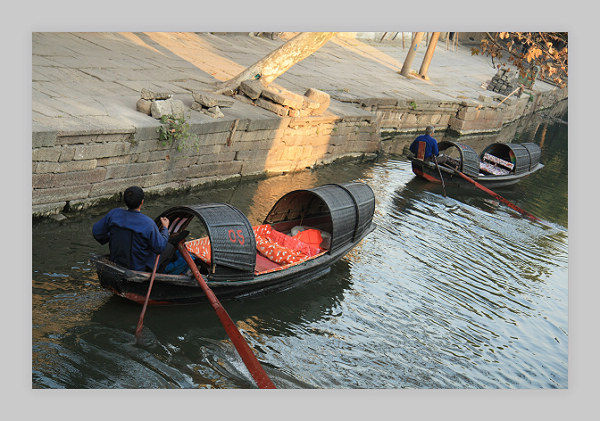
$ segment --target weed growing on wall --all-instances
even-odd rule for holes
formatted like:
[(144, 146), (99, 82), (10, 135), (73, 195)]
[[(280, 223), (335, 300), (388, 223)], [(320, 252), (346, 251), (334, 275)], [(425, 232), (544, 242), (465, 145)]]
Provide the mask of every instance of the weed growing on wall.
[[(172, 146), (176, 144), (178, 152), (187, 147), (195, 146), (197, 150), (199, 146), (198, 136), (191, 133), (189, 124), (186, 122), (185, 117), (178, 118), (173, 115), (163, 115), (160, 120), (162, 126), (158, 128), (159, 138), (162, 141), (163, 145), (168, 145)], [(188, 142), (192, 140), (192, 145)]]

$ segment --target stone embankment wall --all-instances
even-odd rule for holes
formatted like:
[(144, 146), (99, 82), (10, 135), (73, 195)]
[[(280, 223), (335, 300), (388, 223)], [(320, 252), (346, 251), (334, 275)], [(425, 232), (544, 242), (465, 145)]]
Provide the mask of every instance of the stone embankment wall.
[(450, 130), (460, 135), (479, 133), (492, 133), (501, 129), (503, 125), (541, 109), (547, 108), (566, 98), (568, 93), (566, 88), (543, 92), (525, 93), (519, 98), (509, 98), (499, 106), (489, 97), (483, 97), (481, 101), (464, 101), (458, 102), (446, 101), (398, 100), (391, 98), (377, 98), (361, 101), (360, 106), (376, 115), (383, 132), (413, 132), (421, 130), (428, 125), (434, 126), (437, 131)]
[(549, 107), (567, 97), (566, 88), (508, 99), (501, 107), (484, 101), (469, 102), (400, 101), (392, 98), (361, 100), (351, 112), (301, 118), (279, 117), (235, 120), (220, 119), (213, 122), (192, 125), (191, 130), (197, 137), (197, 142), (189, 141), (180, 151), (176, 145), (164, 144), (158, 140), (157, 128), (159, 123), (129, 129), (46, 132), (33, 132), (32, 166), (32, 209), (35, 217), (88, 207), (114, 198), (130, 185), (139, 185), (151, 193), (165, 193), (221, 180), (265, 174), (295, 171), (343, 158), (379, 152), (398, 152), (405, 145), (382, 142), (382, 132), (411, 133), (432, 125), (439, 131), (451, 131), (460, 134), (497, 132), (504, 125), (532, 112)]
[[(459, 136), (454, 132), (448, 130), (444, 132), (439, 132), (435, 134), (435, 138), (439, 141), (447, 140), (460, 142), (469, 145), (476, 151), (480, 151), (489, 145), (496, 142), (507, 143), (513, 141), (518, 136), (519, 141), (524, 142), (538, 142), (542, 141), (538, 136), (544, 131), (539, 129), (550, 122), (554, 116), (556, 118), (561, 118), (568, 109), (568, 101), (561, 101), (550, 108), (538, 113), (529, 114), (504, 124), (500, 130), (492, 133), (480, 133), (463, 135)], [(383, 137), (381, 142), (380, 151), (384, 153), (403, 155), (407, 153), (409, 146), (415, 138), (415, 133), (405, 132), (397, 132), (395, 133), (389, 133), (387, 137)]]
[(197, 141), (189, 140), (182, 148), (159, 141), (155, 126), (118, 133), (86, 132), (34, 133), (32, 157), (33, 215), (40, 216), (84, 208), (114, 197), (131, 185), (138, 185), (151, 193), (163, 193), (216, 181), (263, 174), (293, 171), (331, 162), (339, 158), (377, 152), (379, 145), (379, 134), (372, 115), (358, 111), (355, 115), (340, 117), (331, 115), (305, 118), (279, 118), (252, 120), (223, 120), (192, 126), (192, 133), (197, 136)]

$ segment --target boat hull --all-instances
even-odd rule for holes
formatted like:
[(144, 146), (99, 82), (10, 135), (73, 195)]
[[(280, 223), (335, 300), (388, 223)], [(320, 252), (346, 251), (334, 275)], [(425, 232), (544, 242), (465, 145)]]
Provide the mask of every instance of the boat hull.
[[(236, 281), (220, 281), (208, 280), (207, 284), (219, 299), (226, 299), (248, 297), (287, 289), (301, 285), (323, 276), (331, 270), (331, 266), (345, 255), (367, 235), (375, 229), (376, 225), (372, 222), (370, 227), (355, 241), (331, 253), (327, 253), (285, 269), (257, 275), (252, 280)], [(92, 259), (95, 264), (100, 284), (117, 295), (138, 303), (143, 303), (148, 289), (150, 273), (126, 269), (111, 262), (104, 256), (97, 256)], [(202, 290), (193, 276), (181, 275), (156, 274), (154, 283), (149, 300), (150, 305), (192, 304), (206, 301), (206, 297)]]
[[(513, 174), (507, 175), (489, 175), (474, 177), (470, 177), (475, 181), (489, 188), (510, 186), (516, 184), (523, 178), (543, 168), (543, 164), (539, 163), (530, 171), (526, 172), (517, 175)], [(419, 177), (431, 182), (441, 183), (439, 172), (434, 163), (413, 158), (411, 161), (413, 173)], [(473, 185), (456, 174), (450, 169), (440, 166), (439, 168), (445, 183), (449, 184), (451, 183), (462, 186)]]

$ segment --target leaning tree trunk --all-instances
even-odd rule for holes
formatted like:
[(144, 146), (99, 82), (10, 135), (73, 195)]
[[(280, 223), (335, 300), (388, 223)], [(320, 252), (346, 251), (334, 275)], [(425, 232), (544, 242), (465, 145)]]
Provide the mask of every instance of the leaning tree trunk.
[(424, 79), (428, 79), (427, 74), (430, 63), (440, 35), (440, 32), (434, 32), (431, 38), (424, 57), (421, 67), (419, 71), (419, 75)]
[(267, 85), (298, 62), (309, 56), (316, 51), (335, 35), (335, 32), (305, 32), (297, 35), (281, 46), (254, 64), (247, 68), (235, 77), (217, 87), (215, 93), (224, 94), (232, 94), (234, 90), (238, 88), (241, 82), (254, 78), (259, 75), (262, 82)]
[(424, 32), (417, 32), (413, 34), (411, 44), (409, 51), (406, 57), (402, 68), (400, 72), (402, 76), (408, 77), (411, 70), (411, 66), (416, 54), (416, 51), (422, 39)]

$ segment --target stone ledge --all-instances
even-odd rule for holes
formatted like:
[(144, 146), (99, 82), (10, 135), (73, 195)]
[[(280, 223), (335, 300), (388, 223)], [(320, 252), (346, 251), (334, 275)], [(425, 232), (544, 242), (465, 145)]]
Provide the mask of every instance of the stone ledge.
[(35, 148), (51, 146), (54, 146), (56, 141), (57, 135), (57, 131), (33, 122), (32, 125), (32, 147)]

